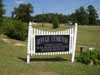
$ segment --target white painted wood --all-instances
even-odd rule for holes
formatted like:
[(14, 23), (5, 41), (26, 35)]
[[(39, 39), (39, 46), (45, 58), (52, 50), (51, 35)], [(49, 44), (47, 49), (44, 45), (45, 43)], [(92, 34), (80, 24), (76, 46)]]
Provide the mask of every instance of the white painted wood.
[(71, 62), (72, 61), (73, 64), (75, 61), (75, 52), (76, 46), (77, 34), (77, 25), (79, 24), (75, 23), (75, 27), (74, 34), (74, 38), (73, 45), (74, 43), (73, 47), (72, 58)]
[(31, 63), (30, 62), (30, 54), (27, 54), (27, 64)]
[[(47, 31), (42, 30), (38, 29), (32, 27), (32, 22), (29, 23), (28, 32), (28, 39), (27, 52), (27, 63), (30, 63), (30, 56), (33, 55), (49, 55), (62, 54), (72, 54), (71, 62), (73, 63), (75, 61), (74, 57), (75, 59), (75, 52), (76, 46), (77, 32), (77, 23), (75, 23), (75, 26), (70, 28), (71, 29), (65, 29), (67, 30), (53, 32)], [(69, 51), (65, 52), (51, 52), (37, 53), (35, 51), (35, 39), (36, 35), (70, 35), (69, 44)]]
[(31, 49), (30, 45), (31, 47), (31, 27), (32, 23), (30, 21), (29, 25), (28, 29), (29, 27), (28, 34), (28, 39), (27, 52), (27, 63), (30, 63), (30, 59)]
[(30, 44), (31, 48), (31, 57), (33, 53), (33, 47), (35, 46), (32, 45), (34, 41), (33, 40), (33, 28), (31, 28), (31, 41), (30, 39), (31, 43), (31, 46)]
[(63, 54), (70, 54), (68, 51), (66, 52), (50, 52), (38, 53), (33, 54), (35, 55), (52, 55)]

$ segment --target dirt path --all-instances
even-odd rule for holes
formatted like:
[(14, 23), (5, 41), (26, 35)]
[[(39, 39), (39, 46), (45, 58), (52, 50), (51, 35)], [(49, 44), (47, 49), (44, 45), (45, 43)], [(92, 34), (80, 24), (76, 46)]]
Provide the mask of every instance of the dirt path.
[(15, 40), (3, 38), (0, 38), (3, 42), (10, 44), (12, 44), (14, 46), (19, 47), (24, 46), (26, 45), (22, 43)]

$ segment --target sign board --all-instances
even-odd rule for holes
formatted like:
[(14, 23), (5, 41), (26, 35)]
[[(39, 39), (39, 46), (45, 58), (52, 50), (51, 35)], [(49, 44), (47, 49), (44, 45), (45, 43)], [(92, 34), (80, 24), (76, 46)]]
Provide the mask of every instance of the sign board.
[(52, 32), (48, 31), (40, 30), (36, 28), (34, 28), (31, 26), (35, 23), (30, 22), (29, 25), (28, 34), (28, 38), (27, 53), (27, 63), (30, 63), (30, 56), (35, 55), (48, 55), (63, 54), (71, 54), (72, 56), (71, 61), (74, 62), (75, 54), (76, 45), (77, 33), (77, 23), (74, 23), (76, 24), (72, 26), (68, 29), (60, 31), (53, 31), (55, 32), (51, 31)]
[(35, 38), (35, 53), (39, 53), (48, 52), (64, 52), (69, 51), (69, 35), (36, 35)]

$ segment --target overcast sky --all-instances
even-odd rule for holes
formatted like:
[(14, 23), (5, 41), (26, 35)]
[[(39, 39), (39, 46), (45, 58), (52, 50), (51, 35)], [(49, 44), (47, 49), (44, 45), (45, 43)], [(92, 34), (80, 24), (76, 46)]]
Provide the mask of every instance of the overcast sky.
[(99, 14), (99, 19), (100, 17), (100, 0), (3, 0), (3, 4), (5, 5), (6, 13), (5, 15), (7, 16), (11, 16), (11, 13), (14, 7), (17, 7), (19, 4), (24, 3), (31, 3), (34, 7), (34, 14), (33, 15), (39, 14), (44, 12), (45, 13), (62, 13), (66, 15), (70, 14), (75, 11), (75, 9), (79, 8), (80, 6), (84, 6), (85, 8), (89, 5), (92, 4), (95, 8), (96, 9), (98, 14)]

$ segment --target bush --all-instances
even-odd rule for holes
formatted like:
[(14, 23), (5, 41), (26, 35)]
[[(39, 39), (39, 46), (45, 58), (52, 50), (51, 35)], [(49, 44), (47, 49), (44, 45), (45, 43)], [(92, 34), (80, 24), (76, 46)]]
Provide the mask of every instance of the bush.
[(53, 29), (55, 29), (59, 27), (59, 21), (57, 17), (55, 17), (52, 19)]
[(79, 57), (78, 56), (77, 61), (85, 64), (89, 64), (91, 60), (90, 61), (90, 56), (89, 52), (84, 52), (82, 53), (81, 53)]
[(4, 31), (2, 32), (5, 34), (9, 37), (14, 39), (21, 40), (25, 40), (27, 36), (27, 27), (28, 29), (27, 25), (28, 26), (27, 24), (20, 21), (14, 20), (10, 20), (6, 19), (3, 25), (4, 25), (3, 28)]
[(2, 25), (3, 21), (1, 17), (0, 19), (0, 35), (2, 32)]
[(97, 59), (100, 60), (100, 51), (97, 51)]
[(77, 59), (77, 61), (85, 64), (91, 64), (89, 63), (93, 62), (93, 64), (100, 64), (100, 51), (96, 50), (90, 51), (88, 49), (88, 51), (81, 53)]

